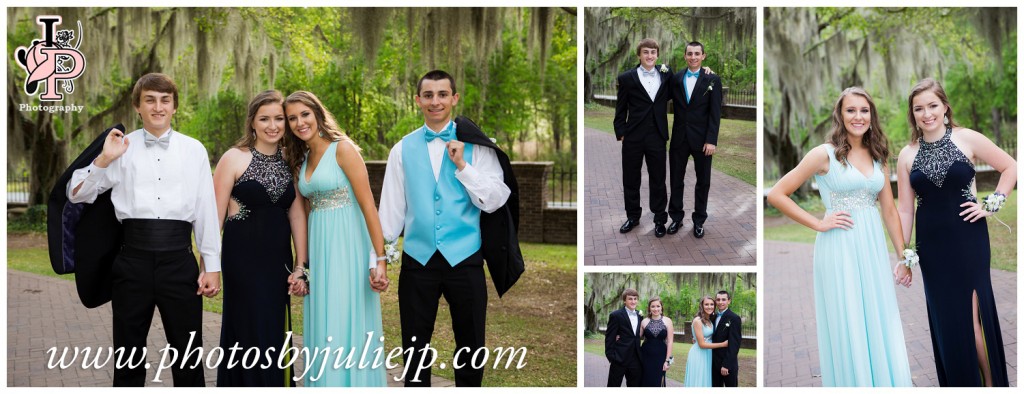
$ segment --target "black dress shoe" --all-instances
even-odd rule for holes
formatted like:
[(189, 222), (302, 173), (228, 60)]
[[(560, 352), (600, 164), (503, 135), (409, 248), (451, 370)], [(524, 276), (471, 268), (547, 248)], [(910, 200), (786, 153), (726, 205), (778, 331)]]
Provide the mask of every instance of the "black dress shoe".
[(667, 234), (676, 234), (682, 226), (682, 223), (678, 221), (674, 221), (668, 226), (667, 230)]
[(704, 228), (702, 224), (698, 225), (695, 225), (693, 231), (694, 236), (697, 238), (703, 238), (705, 234)]
[(655, 226), (654, 231), (654, 235), (658, 238), (664, 237), (666, 233), (666, 228), (664, 224), (662, 223), (656, 223)]
[(639, 221), (637, 220), (631, 220), (627, 219), (627, 220), (619, 229), (620, 233), (627, 233), (631, 231), (631, 230), (639, 225)]

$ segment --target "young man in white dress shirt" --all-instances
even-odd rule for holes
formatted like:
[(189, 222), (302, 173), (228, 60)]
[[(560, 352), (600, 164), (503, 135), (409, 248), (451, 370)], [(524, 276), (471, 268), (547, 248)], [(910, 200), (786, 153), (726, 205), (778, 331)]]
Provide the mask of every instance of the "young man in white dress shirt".
[[(92, 203), (99, 194), (111, 189), (111, 198), (117, 218), (124, 225), (124, 244), (112, 266), (113, 285), (112, 300), (114, 349), (124, 351), (123, 362), (130, 356), (134, 369), (118, 362), (113, 381), (115, 386), (144, 386), (146, 375), (143, 354), (155, 307), (159, 308), (169, 344), (178, 353), (171, 373), (175, 386), (201, 386), (205, 385), (203, 364), (199, 362), (202, 343), (202, 302), (200, 294), (211, 297), (220, 291), (220, 234), (213, 189), (212, 175), (206, 150), (200, 142), (171, 129), (171, 121), (178, 105), (178, 93), (175, 83), (165, 74), (151, 73), (143, 76), (136, 83), (132, 93), (132, 102), (143, 123), (143, 128), (126, 135), (120, 130), (112, 129), (104, 142), (102, 153), (88, 166), (75, 171), (68, 185), (68, 199), (75, 203)], [(204, 264), (198, 266), (191, 248), (191, 235), (193, 231)], [(147, 349), (152, 354), (160, 349)]]
[(479, 220), (481, 212), (492, 212), (504, 205), (511, 191), (503, 182), (503, 174), (494, 149), (457, 141), (451, 112), (459, 99), (454, 78), (444, 71), (436, 70), (425, 74), (418, 83), (416, 101), (424, 114), (425, 125), (406, 136), (393, 147), (389, 155), (380, 204), (380, 217), (385, 240), (392, 244), (404, 232), (404, 249), (398, 289), (403, 348), (415, 350), (404, 355), (408, 371), (405, 377), (405, 386), (430, 386), (431, 368), (418, 368), (425, 347), (431, 340), (440, 297), (444, 296), (450, 307), (457, 359), (452, 361), (457, 386), (481, 386), (483, 369), (470, 367), (472, 354), (484, 346), (487, 291), (484, 273)]

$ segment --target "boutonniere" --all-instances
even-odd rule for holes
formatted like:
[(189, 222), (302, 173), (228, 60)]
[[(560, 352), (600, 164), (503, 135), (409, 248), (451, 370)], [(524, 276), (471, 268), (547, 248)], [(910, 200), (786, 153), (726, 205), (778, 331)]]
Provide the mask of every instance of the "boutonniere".
[(705, 97), (707, 93), (713, 90), (714, 82), (711, 82), (706, 90), (705, 90), (704, 95)]
[(637, 314), (639, 318), (643, 318), (643, 315), (642, 310), (637, 309)]
[(659, 70), (662, 73), (667, 73), (669, 70), (667, 66), (668, 65), (662, 64)]
[(727, 328), (731, 326), (731, 322), (726, 322), (725, 326), (727, 327)]

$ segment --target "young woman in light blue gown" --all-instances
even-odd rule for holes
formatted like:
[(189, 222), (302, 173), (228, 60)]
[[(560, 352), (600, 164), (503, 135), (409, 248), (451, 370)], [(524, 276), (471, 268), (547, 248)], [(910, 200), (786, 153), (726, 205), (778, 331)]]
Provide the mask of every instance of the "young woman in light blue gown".
[[(884, 223), (898, 256), (903, 256), (904, 245), (900, 220), (894, 201), (888, 175), (888, 144), (870, 96), (862, 88), (852, 87), (843, 91), (836, 102), (832, 116), (832, 130), (823, 144), (810, 151), (799, 164), (774, 186), (767, 201), (792, 219), (818, 232), (814, 250), (814, 296), (822, 386), (911, 386), (911, 375), (893, 281), (909, 287), (912, 273), (902, 261), (890, 269), (890, 258), (885, 244)], [(803, 210), (789, 196), (813, 175), (827, 213), (820, 219)], [(881, 217), (876, 205), (881, 202)]]
[(715, 310), (715, 301), (710, 296), (706, 295), (700, 299), (697, 313), (692, 322), (691, 328), (694, 339), (694, 344), (688, 352), (683, 383), (685, 387), (712, 387), (712, 374), (711, 370), (712, 360), (712, 349), (728, 347), (728, 341), (717, 343), (712, 343), (711, 338), (714, 331), (712, 317)]
[[(305, 377), (307, 387), (324, 387), (386, 386), (386, 371), (382, 360), (375, 360), (375, 352), (384, 348), (379, 291), (387, 290), (386, 261), (375, 256), (385, 256), (382, 232), (368, 180), (368, 175), (357, 145), (340, 131), (333, 117), (312, 93), (299, 90), (285, 99), (285, 113), (294, 149), (306, 155), (291, 155), (290, 166), (296, 174), (299, 191), (308, 201), (310, 211), (308, 219), (309, 291), (304, 304), (304, 345), (309, 351), (305, 361), (309, 370)], [(362, 352), (369, 341), (367, 356), (363, 359)]]

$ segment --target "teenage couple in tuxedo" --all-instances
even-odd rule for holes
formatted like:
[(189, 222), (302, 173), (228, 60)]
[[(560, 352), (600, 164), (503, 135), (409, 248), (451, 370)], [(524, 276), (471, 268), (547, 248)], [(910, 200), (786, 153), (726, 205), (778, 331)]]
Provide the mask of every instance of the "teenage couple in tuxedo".
[[(665, 64), (657, 65), (659, 47), (657, 42), (648, 38), (638, 43), (637, 52), (640, 64), (617, 77), (617, 97), (614, 125), (616, 137), (622, 144), (623, 190), (627, 219), (620, 229), (620, 233), (626, 233), (638, 226), (642, 211), (640, 203), (641, 168), (646, 160), (648, 170), (650, 191), (650, 208), (654, 215), (654, 233), (657, 238), (676, 233), (683, 227), (683, 195), (685, 171), (689, 157), (693, 157), (696, 175), (695, 200), (692, 216), (694, 237), (704, 237), (712, 159), (716, 149), (722, 106), (722, 86), (720, 78), (701, 66), (706, 54), (703, 44), (695, 41), (687, 44), (685, 56), (687, 69), (676, 74)], [(669, 139), (667, 120), (667, 108), (670, 98), (675, 106), (671, 143), (668, 149), (671, 193), (666, 193), (665, 180), (666, 143)], [(673, 222), (666, 227), (669, 216)]]
[[(731, 296), (726, 290), (717, 292), (712, 310), (710, 297), (705, 296), (701, 301), (703, 311), (704, 298), (708, 299), (706, 313), (698, 312), (697, 321), (705, 320), (708, 330), (694, 333), (695, 343), (688, 354), (685, 370), (686, 374), (684, 385), (698, 387), (738, 387), (738, 354), (742, 338), (742, 319), (730, 310)], [(645, 367), (657, 366), (658, 362), (653, 363), (645, 362), (641, 349), (641, 338), (646, 335), (646, 341), (657, 340), (644, 331), (641, 323), (645, 321), (642, 312), (636, 309), (640, 297), (636, 290), (629, 288), (622, 292), (623, 307), (612, 312), (609, 316), (605, 336), (605, 353), (609, 364), (607, 387), (620, 387), (624, 377), (627, 387), (650, 386), (664, 386), (664, 379), (654, 379), (653, 385), (646, 377)], [(665, 371), (673, 362), (672, 357), (666, 357), (664, 365), (658, 370)], [(660, 310), (651, 309), (653, 314), (659, 314)], [(660, 300), (655, 296), (652, 301), (657, 300), (660, 309)], [(674, 332), (668, 332), (668, 337), (673, 338)], [(701, 340), (696, 340), (698, 335), (702, 336)]]

